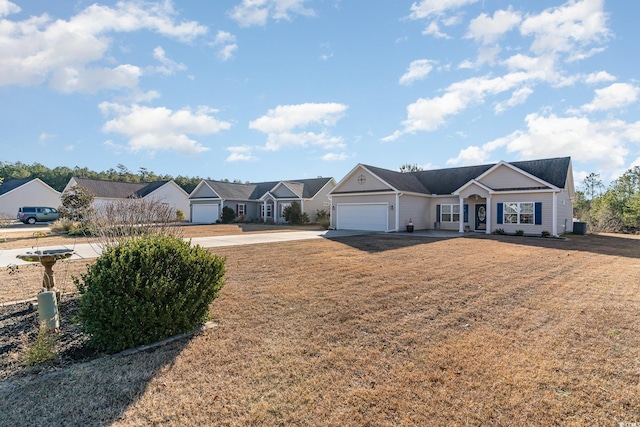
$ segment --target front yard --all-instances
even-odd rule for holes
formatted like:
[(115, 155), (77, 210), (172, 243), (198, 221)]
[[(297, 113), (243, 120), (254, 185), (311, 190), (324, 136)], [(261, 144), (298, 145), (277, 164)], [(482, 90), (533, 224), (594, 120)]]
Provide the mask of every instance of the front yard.
[[(219, 248), (214, 253), (227, 256), (227, 284), (211, 308), (216, 327), (154, 350), (123, 357), (112, 357), (67, 367), (56, 373), (0, 382), (0, 423), (8, 425), (38, 424), (93, 425), (392, 425), (616, 425), (620, 422), (640, 422), (640, 239), (620, 236), (571, 236), (568, 241), (510, 236), (436, 239), (400, 234), (392, 234)], [(0, 270), (0, 283), (15, 283), (15, 276)], [(70, 262), (66, 272), (81, 270), (84, 262)]]

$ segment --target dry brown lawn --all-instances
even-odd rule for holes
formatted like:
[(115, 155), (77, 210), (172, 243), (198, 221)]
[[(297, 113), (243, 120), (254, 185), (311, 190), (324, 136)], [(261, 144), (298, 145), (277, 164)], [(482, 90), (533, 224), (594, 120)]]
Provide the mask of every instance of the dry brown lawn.
[[(0, 386), (0, 425), (205, 425), (460, 426), (465, 425), (534, 426), (617, 426), (619, 422), (640, 422), (640, 240), (631, 237), (595, 235), (573, 236), (566, 240), (500, 236), (442, 239), (424, 238), (403, 233), (220, 248), (214, 252), (227, 257), (227, 283), (211, 309), (217, 327), (158, 349), (123, 357), (111, 357), (68, 368), (56, 374)], [(8, 280), (7, 272), (1, 271), (0, 280)]]

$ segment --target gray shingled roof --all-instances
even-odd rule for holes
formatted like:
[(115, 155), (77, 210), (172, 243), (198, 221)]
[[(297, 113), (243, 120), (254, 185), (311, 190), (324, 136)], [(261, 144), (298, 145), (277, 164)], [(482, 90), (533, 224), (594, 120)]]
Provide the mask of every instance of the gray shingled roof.
[(3, 181), (0, 185), (0, 195), (3, 195), (35, 179), (36, 178), (28, 178), (24, 179), (8, 179)]
[(109, 198), (118, 198), (122, 199), (131, 198), (142, 198), (164, 185), (170, 181), (159, 181), (147, 183), (135, 183), (111, 181), (82, 178), (74, 178), (77, 184), (86, 188), (96, 197)]
[[(497, 164), (481, 165), (405, 173), (364, 165), (362, 165), (399, 191), (441, 195), (451, 194), (469, 181), (478, 177)], [(512, 162), (508, 163), (559, 188), (563, 188), (567, 178), (570, 157), (563, 157), (528, 161)]]
[(284, 182), (297, 194), (303, 198), (311, 198), (316, 195), (319, 190), (331, 180), (331, 178), (316, 178), (309, 179), (286, 181), (277, 181), (253, 183), (245, 184), (208, 180), (204, 181), (223, 199), (228, 200), (258, 200), (265, 194), (270, 191), (280, 182)]

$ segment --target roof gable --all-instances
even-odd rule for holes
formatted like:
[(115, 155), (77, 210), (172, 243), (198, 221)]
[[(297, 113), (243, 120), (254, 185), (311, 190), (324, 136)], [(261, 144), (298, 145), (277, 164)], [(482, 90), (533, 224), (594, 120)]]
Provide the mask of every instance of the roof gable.
[(137, 198), (143, 198), (168, 183), (170, 181), (159, 181), (147, 183), (136, 183), (113, 181), (91, 179), (75, 177), (71, 179), (78, 185), (87, 188), (95, 197), (102, 198), (118, 199)]
[(0, 185), (0, 196), (14, 190), (26, 184), (35, 178), (27, 178), (25, 179), (8, 179), (3, 181)]

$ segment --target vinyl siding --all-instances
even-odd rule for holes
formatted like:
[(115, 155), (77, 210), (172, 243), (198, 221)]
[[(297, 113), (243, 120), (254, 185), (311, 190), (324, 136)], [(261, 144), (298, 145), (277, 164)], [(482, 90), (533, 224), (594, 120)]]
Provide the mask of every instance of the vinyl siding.
[[(523, 230), (525, 234), (539, 234), (543, 231), (547, 231), (551, 233), (553, 229), (553, 193), (531, 193), (529, 194), (520, 194), (494, 195), (491, 199), (491, 230), (494, 231), (498, 228), (504, 229), (506, 233), (514, 233), (518, 230)], [(530, 224), (498, 224), (497, 219), (498, 209), (497, 204), (507, 202), (542, 202), (542, 225)]]
[(434, 225), (429, 226), (430, 222), (429, 219), (429, 199), (425, 197), (404, 195), (400, 197), (399, 216), (399, 223), (400, 231), (405, 230), (410, 218), (413, 222), (415, 231), (416, 230), (431, 228)]
[(331, 180), (311, 199), (304, 199), (304, 210), (308, 215), (311, 222), (316, 222), (317, 210), (323, 210), (329, 212), (330, 209), (328, 193), (334, 188), (335, 184), (333, 180)]
[(52, 207), (57, 209), (60, 205), (60, 193), (40, 182), (35, 179), (23, 185), (12, 190), (0, 196), (0, 214), (7, 215), (8, 217), (15, 218), (19, 207), (26, 206), (39, 206)]
[(297, 198), (299, 197), (288, 188), (284, 185), (279, 185), (276, 190), (271, 194), (273, 194), (278, 198)]
[(540, 187), (541, 183), (522, 174), (506, 166), (502, 165), (478, 181), (490, 188), (495, 189), (504, 189)]
[[(431, 200), (431, 209), (433, 216), (433, 222), (439, 221), (439, 218), (437, 218), (436, 207), (437, 205), (448, 204), (459, 204), (459, 197), (439, 197)], [(440, 226), (442, 230), (459, 231), (459, 222), (455, 222), (441, 222)], [(460, 213), (461, 220), (463, 220), (463, 212)], [(429, 228), (433, 228), (433, 225)]]
[[(341, 192), (355, 192), (379, 190), (386, 191), (391, 189), (376, 177), (361, 168), (354, 172), (352, 176), (347, 179), (346, 181), (342, 182), (338, 191)], [(362, 173), (366, 179), (365, 184), (360, 184), (357, 180)]]

